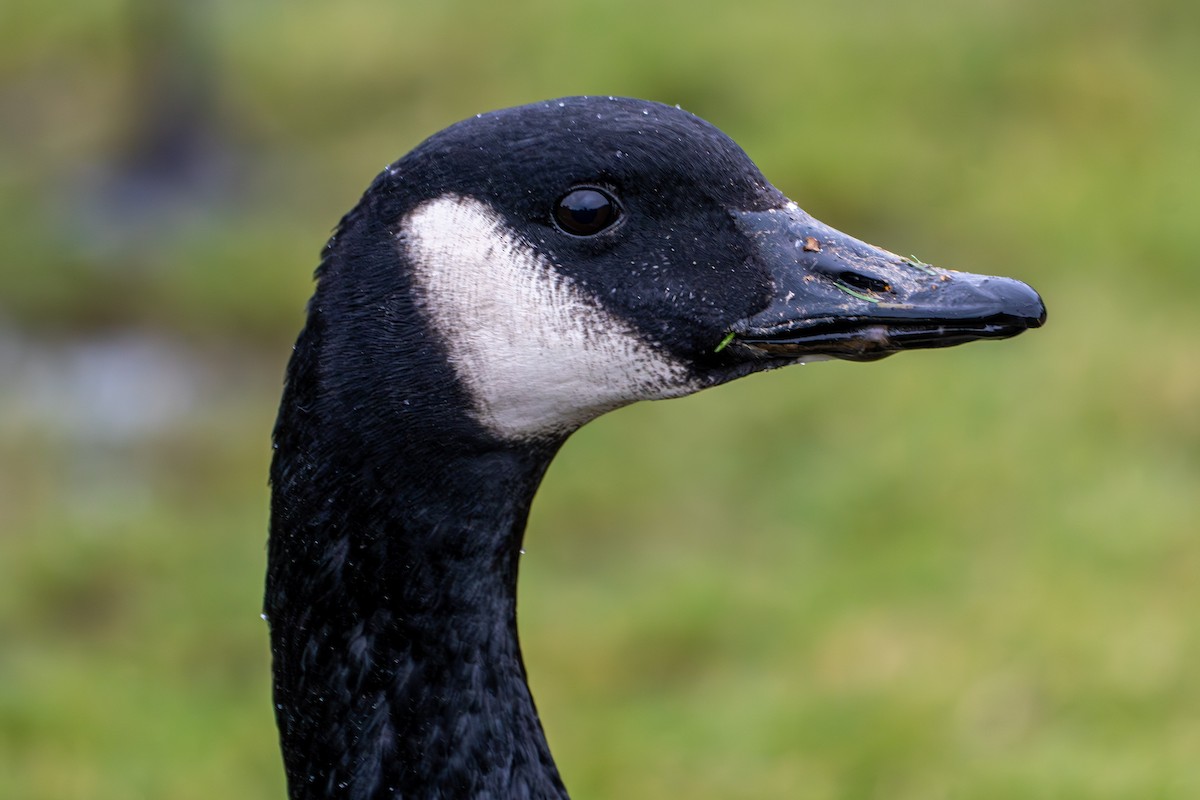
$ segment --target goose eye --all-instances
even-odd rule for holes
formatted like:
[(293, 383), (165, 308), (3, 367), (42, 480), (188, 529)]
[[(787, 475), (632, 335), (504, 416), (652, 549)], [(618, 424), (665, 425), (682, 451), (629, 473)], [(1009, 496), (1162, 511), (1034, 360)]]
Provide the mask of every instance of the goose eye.
[(554, 219), (562, 230), (575, 236), (592, 236), (606, 229), (616, 222), (620, 214), (620, 208), (616, 200), (605, 191), (594, 188), (579, 188), (571, 191), (557, 201), (553, 210)]

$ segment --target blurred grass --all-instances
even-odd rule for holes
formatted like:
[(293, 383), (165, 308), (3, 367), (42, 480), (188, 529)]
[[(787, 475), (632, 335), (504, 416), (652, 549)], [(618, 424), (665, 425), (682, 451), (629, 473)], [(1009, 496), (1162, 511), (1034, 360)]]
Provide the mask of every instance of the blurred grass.
[(171, 202), (121, 205), (110, 194), (144, 109), (126, 2), (79, 0), (69, 12), (19, 0), (0, 8), (0, 342), (57, 343), (127, 331), (184, 343), (205, 366), (201, 402), (168, 427), (123, 440), (36, 411), (11, 371), (0, 392), (0, 796), (20, 798), (281, 797), (264, 628), (258, 616), (265, 539), (267, 442), (282, 367), (323, 238), (378, 170), (431, 132), (481, 110), (570, 93), (619, 93), (683, 104), (731, 133), (781, 189), (828, 223), (935, 264), (1026, 278), (1047, 296), (1050, 325), (1012, 342), (905, 356), (873, 365), (816, 365), (763, 376), (688, 399), (625, 409), (582, 430), (562, 452), (535, 506), (522, 578), (521, 631), (534, 689), (563, 774), (576, 797), (1037, 798), (1200, 797), (1200, 691), (1192, 673), (1200, 651), (1193, 610), (1200, 599), (1200, 370), (1196, 360), (1200, 193), (1198, 7), (1182, 2), (811, 3), (483, 4), (212, 2), (191, 19), (206, 74), (217, 183), (158, 187)]

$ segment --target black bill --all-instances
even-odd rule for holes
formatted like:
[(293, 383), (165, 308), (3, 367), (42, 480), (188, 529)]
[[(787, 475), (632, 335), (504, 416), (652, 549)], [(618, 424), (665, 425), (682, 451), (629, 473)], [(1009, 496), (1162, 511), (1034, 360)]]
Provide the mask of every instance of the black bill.
[(1022, 281), (935, 268), (916, 260), (904, 258), (850, 237), (820, 222), (795, 206), (761, 212), (741, 212), (736, 215), (739, 226), (758, 243), (760, 255), (770, 266), (775, 283), (775, 298), (765, 310), (739, 322), (731, 328), (732, 342), (763, 356), (791, 358), (820, 355), (859, 361), (874, 360), (903, 350), (951, 346), (981, 339), (1007, 338), (1043, 324), (1047, 314), (1040, 296)]

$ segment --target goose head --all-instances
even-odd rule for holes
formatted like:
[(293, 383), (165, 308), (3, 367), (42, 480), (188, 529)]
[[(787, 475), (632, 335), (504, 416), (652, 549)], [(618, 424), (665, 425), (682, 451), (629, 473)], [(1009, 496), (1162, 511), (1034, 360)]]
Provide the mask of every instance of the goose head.
[[(473, 418), (488, 434), (510, 441), (562, 436), (605, 411), (639, 400), (680, 396), (754, 372), (822, 358), (868, 361), (906, 350), (1011, 336), (1043, 323), (1045, 311), (1038, 294), (1020, 281), (938, 269), (861, 242), (813, 219), (767, 181), (743, 151), (713, 125), (675, 107), (629, 99), (577, 97), (484, 114), (453, 126), (430, 138), (381, 174), (329, 245), (315, 305), (337, 317), (337, 326), (371, 351), (379, 371), (385, 374), (422, 347), (437, 349), (435, 361), (448, 366)], [(382, 373), (371, 385), (389, 382)]]

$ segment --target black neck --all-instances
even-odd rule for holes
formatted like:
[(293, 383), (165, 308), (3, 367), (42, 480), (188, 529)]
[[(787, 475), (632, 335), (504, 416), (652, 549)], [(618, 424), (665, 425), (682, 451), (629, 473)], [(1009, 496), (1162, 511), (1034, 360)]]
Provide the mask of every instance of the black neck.
[(525, 678), (516, 629), (516, 583), (521, 542), (530, 503), (555, 448), (505, 448), (460, 436), (462, 428), (397, 410), (385, 437), (371, 437), (371, 428), (333, 427), (348, 417), (335, 397), (320, 396), (304, 353), (297, 350), (276, 435), (266, 609), (271, 631), (276, 709), (291, 798), (498, 797), (554, 798), (567, 796), (550, 755)]

